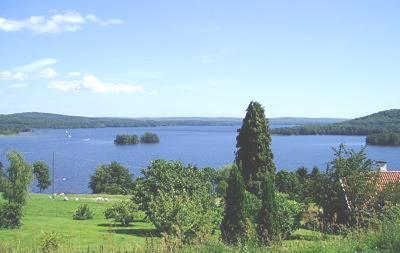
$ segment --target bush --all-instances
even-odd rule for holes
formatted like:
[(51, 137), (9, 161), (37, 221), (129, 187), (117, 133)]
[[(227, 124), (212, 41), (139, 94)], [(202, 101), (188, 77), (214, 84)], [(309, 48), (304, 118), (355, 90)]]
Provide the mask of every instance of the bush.
[(107, 164), (99, 166), (96, 170), (94, 175), (92, 175), (89, 183), (89, 187), (91, 188), (93, 193), (120, 194), (126, 195), (126, 194), (130, 193), (132, 186), (133, 188), (132, 176), (127, 168), (117, 162), (112, 162), (111, 164)]
[(111, 207), (105, 210), (104, 214), (107, 220), (108, 219), (114, 219), (115, 222), (119, 222), (124, 226), (129, 226), (130, 223), (134, 221), (134, 214), (138, 209), (136, 205), (131, 201), (122, 201), (116, 203)]
[(143, 134), (140, 138), (140, 142), (143, 143), (159, 143), (160, 141), (159, 136), (153, 133), (147, 132)]
[(140, 209), (146, 212), (147, 217), (155, 226), (160, 233), (166, 233), (169, 238), (174, 237), (178, 237), (185, 242), (191, 242), (195, 239), (201, 240), (212, 234), (218, 227), (220, 223), (222, 210), (217, 205), (213, 185), (210, 181), (210, 171), (206, 170), (200, 170), (192, 166), (184, 166), (180, 161), (175, 161), (155, 160), (152, 164), (142, 171), (143, 177), (137, 179), (135, 183), (134, 200), (140, 204)]
[(279, 222), (280, 232), (282, 239), (286, 239), (293, 232), (299, 228), (301, 224), (300, 224), (304, 208), (303, 205), (293, 200), (290, 200), (287, 194), (277, 193), (275, 197), (276, 198), (277, 212), (276, 217)]
[(20, 227), (21, 224), (20, 221), (22, 217), (22, 205), (17, 203), (11, 203), (13, 202), (9, 203), (3, 203), (0, 207), (0, 228), (7, 229), (14, 229)]
[(76, 220), (85, 220), (92, 219), (94, 215), (94, 213), (92, 212), (87, 204), (83, 204), (81, 205), (80, 205), (73, 215), (73, 219)]
[(160, 191), (158, 196), (155, 197), (150, 203), (149, 208), (151, 211), (151, 217), (149, 217), (158, 230), (166, 234), (169, 238), (173, 238), (186, 243), (204, 242), (212, 233), (220, 222), (221, 218), (213, 202), (214, 201), (207, 192), (192, 194), (185, 192), (177, 194), (173, 192), (168, 192)]
[(63, 238), (58, 233), (54, 232), (45, 232), (42, 237), (40, 241), (40, 252), (45, 253), (54, 253), (59, 251), (62, 243), (63, 243)]

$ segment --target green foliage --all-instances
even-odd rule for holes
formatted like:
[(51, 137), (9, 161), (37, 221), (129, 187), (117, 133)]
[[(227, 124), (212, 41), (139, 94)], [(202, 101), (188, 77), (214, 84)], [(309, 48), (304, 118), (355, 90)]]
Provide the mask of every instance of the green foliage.
[(246, 115), (243, 121), (241, 129), (238, 130), (237, 142), (236, 163), (240, 169), (248, 191), (257, 195), (258, 197), (262, 195), (262, 189), (266, 173), (275, 174), (275, 166), (273, 162), (273, 155), (270, 146), (271, 142), (271, 138), (268, 125), (268, 121), (266, 119), (263, 107), (257, 102), (252, 101), (248, 106)]
[(40, 252), (45, 253), (54, 253), (59, 252), (59, 251), (61, 248), (61, 246), (64, 241), (63, 237), (59, 234), (55, 232), (44, 232), (40, 240)]
[(10, 202), (12, 203), (4, 203), (0, 205), (0, 229), (12, 229), (19, 228), (21, 224), (22, 212), (22, 208), (21, 204)]
[(154, 133), (147, 132), (143, 134), (140, 138), (140, 142), (143, 143), (159, 143), (160, 141), (159, 136)]
[(390, 110), (383, 111), (359, 118), (354, 119), (339, 123), (330, 124), (326, 125), (308, 125), (293, 127), (289, 127), (273, 129), (273, 134), (292, 135), (362, 135), (366, 135), (380, 133), (387, 131), (388, 132), (393, 132), (400, 133), (400, 109), (394, 109)]
[(86, 204), (81, 204), (77, 209), (73, 215), (73, 219), (76, 220), (85, 220), (92, 219), (94, 215), (94, 212), (90, 210), (89, 206)]
[(374, 145), (391, 146), (399, 146), (400, 144), (400, 133), (388, 132), (383, 132), (381, 133), (371, 134), (366, 137), (366, 143), (370, 145)]
[(265, 181), (263, 185), (263, 190), (261, 199), (261, 207), (259, 210), (256, 221), (257, 225), (257, 231), (260, 242), (265, 245), (270, 243), (271, 241), (276, 240), (279, 235), (279, 220), (277, 220), (277, 209), (275, 197), (275, 186), (273, 180), (273, 175), (267, 175)]
[(92, 175), (89, 183), (89, 187), (91, 188), (93, 193), (121, 194), (125, 195), (131, 192), (133, 185), (132, 176), (129, 172), (129, 170), (119, 163), (114, 161), (110, 164), (102, 165), (97, 168), (94, 175)]
[(32, 180), (32, 170), (30, 165), (26, 163), (22, 155), (15, 151), (7, 153), (7, 157), (10, 163), (9, 167), (7, 169), (4, 176), (0, 178), (0, 190), (3, 194), (3, 198), (9, 201), (9, 203), (13, 203), (24, 204), (28, 193), (29, 186)]
[(288, 194), (289, 195), (291, 199), (297, 199), (301, 188), (300, 183), (298, 176), (294, 173), (289, 172), (286, 170), (281, 170), (276, 174), (275, 185), (276, 183), (276, 188), (279, 192)]
[(216, 207), (213, 201), (215, 201), (207, 191), (203, 192), (199, 191), (191, 194), (185, 191), (175, 194), (175, 192), (171, 192), (159, 191), (159, 195), (154, 198), (149, 204), (151, 215), (149, 218), (158, 230), (159, 231), (184, 243), (193, 243), (202, 242), (210, 238), (211, 235), (220, 221), (219, 215), (216, 211)]
[(118, 134), (120, 135), (117, 135), (114, 141), (114, 143), (120, 145), (133, 144), (137, 144), (139, 143), (139, 139), (137, 135), (122, 134)]
[(285, 194), (280, 193), (276, 193), (275, 197), (276, 201), (276, 219), (279, 224), (279, 234), (282, 239), (286, 239), (289, 236), (300, 227), (300, 223), (303, 215), (304, 207), (303, 205), (293, 200), (289, 199), (289, 197)]
[(51, 183), (49, 173), (49, 168), (47, 164), (43, 161), (38, 161), (33, 164), (33, 173), (35, 176), (38, 182), (37, 186), (40, 190), (40, 192), (45, 189), (47, 189), (50, 185)]
[(321, 177), (319, 182), (315, 186), (314, 202), (323, 209), (323, 214), (322, 218), (325, 223), (332, 223), (353, 226), (362, 224), (369, 213), (373, 212), (376, 205), (375, 193), (376, 177), (377, 173), (372, 173), (375, 168), (371, 160), (367, 159), (364, 149), (358, 152), (347, 148), (342, 144), (338, 149), (334, 149), (335, 154), (335, 158), (329, 165), (325, 174)]
[(195, 238), (202, 239), (213, 232), (220, 220), (220, 211), (216, 204), (215, 194), (213, 190), (213, 184), (210, 180), (211, 175), (209, 170), (200, 170), (192, 166), (184, 166), (180, 161), (175, 161), (155, 160), (147, 168), (142, 170), (143, 177), (137, 179), (135, 183), (134, 199), (136, 203), (139, 203), (141, 210), (145, 211), (148, 218), (155, 226), (160, 233), (164, 233), (178, 238), (184, 242), (192, 242)]
[(114, 219), (115, 222), (119, 222), (124, 226), (129, 226), (130, 223), (134, 221), (135, 216), (135, 212), (138, 210), (137, 205), (136, 205), (131, 201), (121, 201), (114, 204), (109, 208), (105, 210), (104, 214), (107, 220), (108, 219)]
[(221, 232), (222, 238), (226, 243), (231, 244), (236, 244), (240, 242), (244, 237), (246, 233), (246, 211), (250, 212), (249, 210), (253, 203), (251, 203), (247, 207), (245, 203), (246, 199), (246, 191), (244, 182), (242, 177), (237, 167), (235, 165), (230, 172), (230, 176), (227, 183), (228, 186), (226, 191), (225, 200), (225, 204), (224, 217), (221, 226)]

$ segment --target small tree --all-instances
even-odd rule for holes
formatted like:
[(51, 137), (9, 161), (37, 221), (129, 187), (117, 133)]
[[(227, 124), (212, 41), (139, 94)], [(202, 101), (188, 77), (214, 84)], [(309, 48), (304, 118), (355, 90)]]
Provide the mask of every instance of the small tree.
[(29, 186), (32, 180), (32, 170), (30, 165), (26, 163), (22, 155), (17, 152), (13, 151), (9, 153), (8, 152), (7, 157), (11, 165), (7, 168), (6, 172), (2, 172), (3, 175), (0, 175), (0, 190), (4, 199), (6, 199), (9, 203), (5, 203), (0, 206), (0, 228), (16, 228), (20, 226), (20, 222), (22, 215), (22, 207), (26, 201), (26, 197), (28, 193)]
[(268, 173), (275, 174), (275, 166), (273, 162), (273, 155), (270, 146), (271, 142), (271, 138), (268, 124), (263, 107), (257, 102), (252, 101), (248, 106), (246, 115), (243, 121), (241, 129), (238, 130), (237, 142), (236, 163), (240, 169), (248, 191), (261, 197), (262, 193), (262, 186), (264, 182), (265, 176)]
[(226, 243), (231, 244), (236, 244), (242, 240), (246, 232), (246, 226), (245, 205), (245, 187), (243, 179), (237, 167), (235, 165), (231, 170), (225, 197), (225, 206), (224, 217), (221, 226), (221, 232), (222, 238)]
[(374, 173), (375, 167), (372, 161), (366, 157), (364, 148), (359, 153), (342, 145), (338, 149), (334, 149), (335, 154), (335, 158), (329, 165), (326, 172), (321, 178), (319, 184), (315, 185), (316, 189), (314, 200), (323, 210), (323, 221), (326, 223), (333, 223), (347, 225), (351, 226), (356, 225), (363, 221), (367, 216), (373, 212), (376, 205), (376, 182), (378, 173)]
[(257, 220), (257, 224), (258, 228), (257, 228), (259, 239), (262, 244), (269, 244), (270, 241), (275, 240), (279, 233), (279, 224), (276, 219), (277, 215), (276, 212), (275, 193), (275, 189), (273, 181), (272, 175), (268, 175), (265, 180), (263, 192), (262, 197), (262, 204), (258, 214)]
[(8, 152), (7, 157), (10, 163), (10, 165), (7, 169), (4, 176), (0, 178), (1, 182), (0, 187), (1, 185), (0, 191), (3, 192), (3, 196), (9, 203), (13, 203), (24, 204), (28, 193), (29, 186), (32, 180), (32, 170), (30, 165), (26, 163), (22, 155), (15, 151), (13, 151), (9, 153)]
[(111, 164), (102, 165), (97, 168), (94, 175), (92, 175), (89, 183), (89, 187), (91, 188), (93, 193), (121, 194), (127, 195), (132, 189), (133, 185), (132, 176), (129, 172), (129, 170), (120, 164), (116, 162), (112, 162)]
[(39, 189), (41, 193), (43, 191), (41, 190), (47, 189), (50, 185), (51, 183), (49, 173), (49, 168), (47, 164), (43, 161), (38, 161), (33, 164), (33, 173), (35, 176), (38, 182), (37, 186)]

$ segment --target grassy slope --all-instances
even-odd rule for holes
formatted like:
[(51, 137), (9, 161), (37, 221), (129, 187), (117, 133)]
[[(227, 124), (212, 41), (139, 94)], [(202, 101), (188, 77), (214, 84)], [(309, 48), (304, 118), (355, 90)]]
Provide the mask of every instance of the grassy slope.
[[(74, 248), (84, 249), (89, 247), (92, 248), (97, 248), (101, 246), (116, 248), (125, 248), (132, 245), (145, 245), (145, 235), (153, 231), (153, 226), (149, 223), (141, 221), (135, 223), (129, 227), (111, 227), (110, 222), (105, 219), (103, 214), (104, 210), (114, 202), (118, 200), (126, 199), (128, 197), (118, 196), (109, 196), (111, 203), (94, 201), (97, 195), (68, 195), (69, 199), (73, 199), (77, 196), (81, 199), (78, 201), (63, 201), (62, 197), (58, 197), (54, 200), (50, 200), (47, 195), (34, 194), (30, 194), (28, 202), (25, 208), (25, 214), (22, 228), (17, 230), (0, 230), (0, 242), (14, 248), (18, 248), (25, 250), (36, 248), (41, 237), (44, 231), (56, 231), (65, 238), (66, 244)], [(72, 214), (81, 203), (87, 203), (95, 214), (94, 219), (85, 221), (76, 221), (72, 219)]]
[[(87, 252), (88, 247), (93, 252), (110, 252), (118, 252), (126, 249), (130, 252), (141, 252), (150, 245), (154, 250), (149, 252), (161, 252), (158, 245), (160, 241), (157, 237), (149, 238), (154, 229), (150, 223), (142, 221), (136, 221), (129, 228), (115, 226), (111, 227), (110, 222), (105, 219), (103, 214), (104, 210), (114, 202), (129, 198), (125, 196), (107, 196), (113, 201), (109, 203), (103, 202), (96, 202), (95, 198), (99, 195), (67, 195), (71, 200), (78, 196), (80, 201), (63, 201), (61, 196), (54, 200), (50, 200), (47, 195), (30, 194), (25, 211), (22, 228), (15, 230), (0, 230), (0, 252), (5, 248), (11, 248), (16, 252), (31, 252), (39, 246), (40, 239), (44, 231), (54, 231), (60, 234), (64, 239), (62, 252)], [(296, 231), (290, 240), (283, 241), (277, 245), (267, 248), (249, 248), (247, 252), (354, 252), (357, 241), (350, 238), (346, 239), (339, 236), (327, 236), (317, 232), (301, 229)], [(239, 252), (239, 249), (225, 246), (215, 240), (210, 244), (195, 246), (187, 246), (179, 252)], [(95, 213), (94, 219), (86, 221), (76, 221), (72, 219), (72, 213), (81, 203), (87, 203)], [(379, 252), (377, 251), (363, 250), (359, 252)], [(137, 215), (143, 217), (143, 213)]]

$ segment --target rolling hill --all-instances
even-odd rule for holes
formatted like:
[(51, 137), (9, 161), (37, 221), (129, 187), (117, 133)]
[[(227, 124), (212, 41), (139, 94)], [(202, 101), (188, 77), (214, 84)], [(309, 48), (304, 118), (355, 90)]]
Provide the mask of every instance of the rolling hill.
[(388, 132), (400, 133), (400, 109), (392, 109), (379, 112), (373, 114), (358, 118), (337, 123), (321, 125), (323, 124), (308, 124), (300, 126), (279, 128), (273, 129), (273, 134), (290, 135), (363, 135), (361, 136), (379, 133)]
[[(220, 126), (241, 125), (242, 118), (224, 117), (172, 117), (150, 118), (94, 117), (71, 116), (58, 114), (34, 112), (24, 112), (26, 113), (5, 114), (0, 116), (0, 134), (15, 134), (20, 132), (29, 131), (33, 129), (50, 128), (63, 128), (67, 129), (74, 128), (93, 128), (116, 127), (142, 127), (165, 126)], [(344, 121), (343, 119), (321, 118), (295, 118), (288, 117), (284, 118), (270, 118), (270, 125), (288, 125), (293, 126), (313, 123), (322, 125), (334, 122)]]

